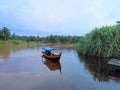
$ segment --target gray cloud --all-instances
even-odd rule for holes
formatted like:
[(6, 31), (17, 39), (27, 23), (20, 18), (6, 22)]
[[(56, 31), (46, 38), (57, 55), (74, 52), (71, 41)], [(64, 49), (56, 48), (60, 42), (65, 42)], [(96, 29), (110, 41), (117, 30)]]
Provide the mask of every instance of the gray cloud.
[[(95, 27), (98, 27), (104, 25), (111, 25), (115, 24), (115, 21), (119, 20), (120, 13), (119, 10), (119, 5), (120, 1), (119, 0), (113, 1), (115, 0), (17, 0), (19, 1), (13, 0), (2, 0), (0, 4), (0, 11), (3, 15), (1, 18), (4, 18), (12, 16), (13, 19), (12, 20), (8, 18), (6, 18), (12, 22), (13, 24), (17, 22), (18, 22), (17, 26), (20, 28), (19, 26), (23, 26), (27, 30), (42, 31), (40, 30), (47, 32), (59, 32), (72, 33), (73, 31), (82, 34), (82, 35), (88, 32)], [(9, 24), (11, 23), (10, 22), (6, 22)]]

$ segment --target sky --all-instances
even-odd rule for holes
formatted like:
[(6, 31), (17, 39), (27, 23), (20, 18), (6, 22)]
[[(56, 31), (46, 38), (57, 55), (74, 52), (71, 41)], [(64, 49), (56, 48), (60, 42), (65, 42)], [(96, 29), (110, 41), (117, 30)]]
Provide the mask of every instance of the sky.
[(7, 27), (12, 33), (16, 33), (18, 35), (26, 35), (45, 36), (53, 34), (54, 35), (70, 35), (74, 36), (75, 35), (79, 36), (83, 36), (91, 31), (96, 27), (100, 27), (108, 25), (115, 25), (116, 23), (116, 21), (120, 20), (120, 0), (0, 0), (0, 29), (4, 28), (2, 27)]

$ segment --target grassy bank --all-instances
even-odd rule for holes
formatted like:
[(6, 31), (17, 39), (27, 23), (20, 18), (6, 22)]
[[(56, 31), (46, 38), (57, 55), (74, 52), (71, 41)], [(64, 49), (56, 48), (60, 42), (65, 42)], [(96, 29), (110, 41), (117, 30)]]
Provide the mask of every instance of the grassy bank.
[(5, 45), (29, 45), (33, 46), (39, 44), (36, 42), (28, 42), (21, 40), (5, 40), (7, 41), (0, 40), (0, 46)]
[(65, 43), (53, 43), (49, 42), (47, 43), (35, 42), (31, 42), (33, 41), (28, 42), (21, 40), (5, 40), (7, 41), (0, 40), (0, 46), (5, 45), (21, 45), (34, 46), (51, 46), (55, 47), (68, 48), (75, 47), (75, 44)]
[(99, 28), (96, 28), (93, 30), (88, 34), (81, 39), (80, 40), (77, 46), (77, 50), (79, 54), (90, 56), (101, 57), (109, 57), (120, 58), (120, 25), (116, 25), (112, 26), (107, 26)]

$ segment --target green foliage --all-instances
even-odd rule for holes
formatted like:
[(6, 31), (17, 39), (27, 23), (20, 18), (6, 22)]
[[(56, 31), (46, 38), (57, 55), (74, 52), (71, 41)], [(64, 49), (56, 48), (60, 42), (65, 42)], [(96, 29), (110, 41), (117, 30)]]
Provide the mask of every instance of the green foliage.
[(77, 51), (81, 54), (90, 56), (105, 57), (111, 57), (120, 58), (120, 25), (117, 25), (113, 26), (107, 26), (99, 28), (95, 28), (95, 29), (80, 40), (77, 46)]
[(2, 28), (4, 29), (0, 30), (0, 39), (5, 41), (9, 39), (11, 34), (10, 35), (10, 30), (8, 28), (4, 27)]
[(49, 42), (54, 43), (71, 43), (69, 44), (77, 43), (81, 37), (77, 36), (61, 36), (55, 35), (52, 35), (42, 38), (42, 42), (47, 43)]
[[(32, 42), (48, 43), (64, 43), (64, 44), (68, 43), (73, 44), (78, 42), (81, 37), (77, 36), (64, 36), (52, 35), (44, 37), (36, 36), (21, 36), (14, 34), (16, 33), (11, 34), (9, 29), (5, 27), (4, 26), (2, 30), (0, 30), (0, 41), (1, 39), (0, 43), (6, 43), (9, 39), (9, 42), (11, 39), (12, 43), (17, 43), (15, 44), (20, 43), (16, 41)], [(6, 42), (2, 42), (2, 41), (6, 41)]]

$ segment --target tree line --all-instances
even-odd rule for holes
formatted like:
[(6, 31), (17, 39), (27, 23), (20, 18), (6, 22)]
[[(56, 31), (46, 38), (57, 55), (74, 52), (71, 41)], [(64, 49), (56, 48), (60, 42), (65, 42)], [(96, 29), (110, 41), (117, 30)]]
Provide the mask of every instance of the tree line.
[(48, 43), (72, 43), (70, 44), (75, 43), (77, 43), (80, 39), (82, 37), (78, 36), (64, 36), (54, 35), (50, 35), (45, 37), (37, 36), (23, 36), (17, 35), (14, 33), (12, 34), (8, 28), (4, 27), (0, 30), (0, 40), (6, 41), (7, 40), (22, 40), (27, 42), (31, 42), (31, 41), (35, 42)]
[(109, 57), (120, 58), (120, 26), (119, 24), (117, 25), (109, 26), (105, 26), (98, 28), (93, 29), (93, 30), (82, 38), (80, 40), (77, 46), (77, 50), (79, 54), (90, 56), (103, 57)]

